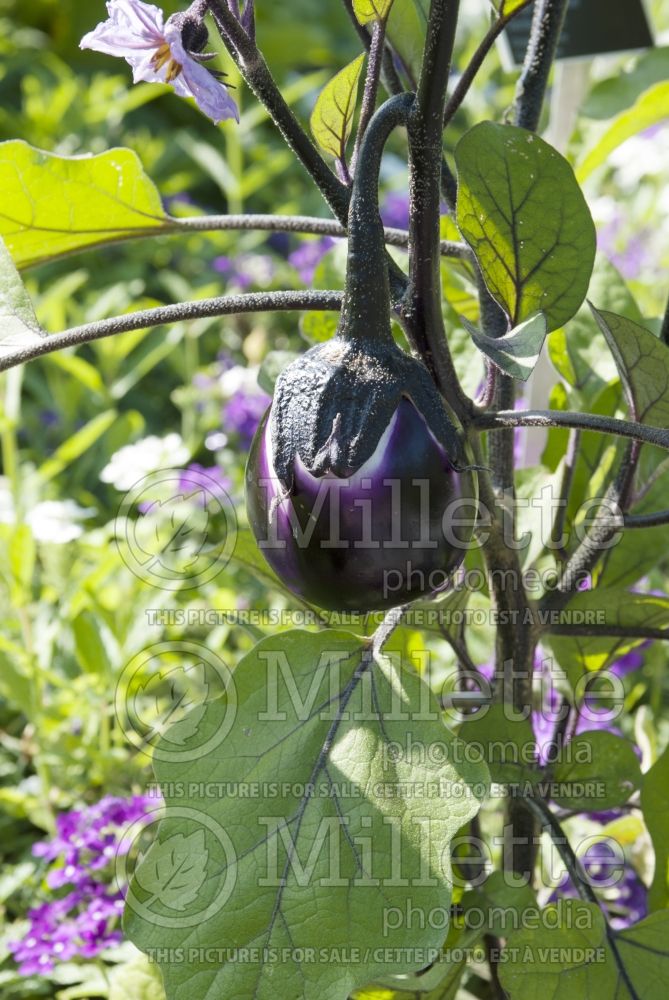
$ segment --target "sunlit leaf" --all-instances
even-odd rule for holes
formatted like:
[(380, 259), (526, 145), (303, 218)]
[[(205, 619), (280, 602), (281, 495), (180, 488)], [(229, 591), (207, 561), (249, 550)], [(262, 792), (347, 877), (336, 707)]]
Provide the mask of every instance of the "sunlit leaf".
[(542, 312), (521, 323), (502, 338), (491, 338), (482, 333), (462, 316), (460, 320), (470, 333), (475, 344), (499, 369), (514, 378), (526, 381), (532, 372), (540, 355), (547, 332), (546, 318)]
[(615, 118), (596, 144), (585, 156), (576, 169), (577, 178), (581, 184), (600, 166), (606, 163), (611, 153), (627, 139), (652, 126), (669, 118), (669, 82), (665, 80), (652, 86), (639, 97), (632, 107), (624, 111)]
[(159, 193), (144, 171), (137, 155), (130, 149), (113, 149), (99, 155), (66, 157), (39, 150), (20, 140), (12, 140), (0, 144), (0, 232), (18, 268), (30, 266), (76, 250), (173, 227), (173, 223), (164, 211)]
[(346, 147), (352, 128), (356, 105), (359, 80), (365, 56), (364, 52), (355, 59), (329, 81), (320, 93), (310, 119), (310, 127), (315, 140), (322, 149), (337, 159), (341, 160), (345, 159)]
[(375, 21), (386, 20), (393, 4), (393, 0), (353, 0), (353, 6), (354, 12), (360, 24), (366, 24)]
[(556, 329), (573, 316), (585, 297), (593, 267), (595, 252), (595, 231), (588, 207), (567, 161), (554, 149), (534, 134), (517, 127), (483, 122), (467, 132), (457, 145), (455, 155), (459, 181), (457, 211), (458, 227), (476, 255), (490, 292), (505, 310), (514, 326), (541, 310), (546, 314), (549, 331)]
[[(165, 795), (166, 813), (153, 844), (140, 861), (126, 903), (126, 930), (132, 941), (159, 961), (170, 1000), (188, 995), (277, 997), (342, 998), (379, 977), (420, 970), (427, 949), (438, 953), (446, 933), (442, 927), (383, 927), (388, 905), (425, 910), (451, 904), (450, 842), (457, 830), (475, 814), (486, 791), (486, 767), (465, 762), (460, 741), (449, 734), (423, 680), (410, 671), (398, 672), (385, 658), (375, 661), (367, 644), (349, 633), (325, 630), (318, 633), (288, 632), (262, 640), (234, 669), (234, 712), (231, 699), (210, 700), (198, 729), (197, 742), (224, 733), (209, 756), (181, 762), (154, 759), (157, 780)], [(445, 755), (402, 753), (408, 739), (427, 746), (437, 741), (448, 748)], [(186, 866), (185, 842), (199, 831), (202, 838), (193, 855), (194, 871)], [(167, 876), (172, 868), (185, 883), (184, 895), (174, 892)], [(188, 964), (178, 959), (181, 948), (197, 945)], [(400, 796), (391, 791), (401, 785), (426, 791)], [(428, 794), (432, 781), (438, 782), (442, 794)]]
[(40, 341), (45, 335), (41, 329), (35, 315), (31, 301), (10, 254), (2, 239), (0, 239), (0, 358), (10, 355), (16, 351)]

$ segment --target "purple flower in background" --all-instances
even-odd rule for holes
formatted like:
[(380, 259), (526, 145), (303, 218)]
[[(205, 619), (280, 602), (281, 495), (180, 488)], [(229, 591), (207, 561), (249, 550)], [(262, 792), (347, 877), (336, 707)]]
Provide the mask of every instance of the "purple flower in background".
[(122, 940), (119, 923), (123, 908), (124, 890), (110, 883), (110, 869), (116, 857), (129, 853), (132, 843), (123, 834), (131, 824), (147, 825), (160, 801), (151, 796), (136, 796), (129, 798), (106, 796), (95, 805), (61, 814), (56, 820), (56, 834), (51, 840), (35, 843), (32, 854), (51, 863), (46, 879), (47, 885), (56, 890), (69, 887), (67, 894), (50, 899), (31, 909), (28, 914), (30, 925), (23, 937), (7, 944), (23, 976), (51, 972), (57, 962), (66, 962), (77, 956), (89, 958)]
[(198, 463), (191, 463), (181, 474), (178, 486), (179, 491), (186, 495), (197, 494), (197, 501), (201, 507), (205, 507), (209, 498), (213, 495), (218, 496), (225, 493), (231, 486), (231, 482), (218, 466), (206, 467)]
[(164, 22), (163, 13), (159, 7), (136, 0), (110, 0), (106, 7), (110, 18), (82, 37), (80, 47), (124, 58), (133, 69), (133, 82), (145, 81), (169, 84), (180, 97), (192, 97), (200, 110), (216, 124), (230, 118), (239, 120), (237, 108), (226, 87), (198, 61), (198, 54), (186, 52), (179, 16), (174, 14)]
[[(646, 916), (648, 911), (647, 896), (647, 889), (633, 868), (622, 860), (619, 849), (614, 849), (609, 838), (605, 838), (595, 842), (588, 847), (581, 858), (581, 864), (593, 889), (598, 893), (608, 912), (608, 921), (615, 930), (631, 926)], [(574, 898), (579, 896), (569, 875), (565, 874), (562, 880), (550, 897), (550, 901), (554, 902), (559, 898), (569, 897)]]
[(409, 228), (409, 200), (408, 195), (400, 192), (390, 192), (386, 197), (380, 212), (383, 223), (387, 227), (405, 230)]
[(304, 241), (298, 249), (289, 254), (288, 261), (296, 268), (303, 283), (307, 285), (312, 284), (316, 268), (324, 256), (338, 241), (335, 237), (325, 236), (317, 240)]
[(272, 399), (266, 394), (261, 392), (253, 393), (239, 392), (224, 405), (223, 412), (223, 423), (227, 432), (238, 434), (243, 443), (248, 446), (252, 440), (258, 425)]
[(260, 286), (266, 286), (272, 281), (275, 271), (275, 263), (269, 255), (251, 254), (241, 254), (234, 258), (223, 255), (217, 256), (213, 262), (213, 269), (226, 277), (229, 285), (237, 285), (241, 290), (253, 285)]

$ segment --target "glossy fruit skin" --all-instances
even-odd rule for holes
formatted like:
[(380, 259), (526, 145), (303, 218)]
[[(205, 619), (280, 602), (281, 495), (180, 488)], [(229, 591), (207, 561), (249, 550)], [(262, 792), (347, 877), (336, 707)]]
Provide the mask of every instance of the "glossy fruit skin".
[[(477, 502), (476, 475), (471, 470), (457, 471), (410, 399), (403, 397), (371, 457), (346, 480), (329, 473), (317, 477), (308, 472), (298, 456), (293, 463), (293, 486), (287, 492), (274, 471), (269, 408), (252, 443), (246, 474), (247, 511), (252, 530), (267, 561), (289, 589), (312, 604), (333, 611), (360, 612), (383, 610), (419, 597), (441, 586), (463, 560), (471, 537)], [(468, 524), (455, 524), (448, 515), (455, 505), (455, 518)], [(445, 537), (444, 514), (451, 537)]]

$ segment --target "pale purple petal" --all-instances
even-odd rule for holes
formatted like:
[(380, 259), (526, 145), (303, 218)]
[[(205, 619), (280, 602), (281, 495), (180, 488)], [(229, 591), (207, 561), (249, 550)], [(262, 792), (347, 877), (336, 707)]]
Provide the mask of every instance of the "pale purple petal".
[(135, 55), (137, 50), (156, 49), (164, 42), (164, 27), (162, 11), (158, 7), (135, 0), (112, 0), (107, 5), (109, 18), (83, 37), (80, 43), (80, 48), (87, 48), (107, 54), (124, 57)]
[(174, 58), (182, 67), (181, 73), (170, 83), (179, 96), (194, 98), (199, 109), (216, 124), (230, 118), (239, 121), (238, 109), (225, 86), (221, 83), (203, 66), (190, 56), (183, 47), (180, 30), (175, 24), (170, 25), (171, 17), (166, 24), (165, 37)]

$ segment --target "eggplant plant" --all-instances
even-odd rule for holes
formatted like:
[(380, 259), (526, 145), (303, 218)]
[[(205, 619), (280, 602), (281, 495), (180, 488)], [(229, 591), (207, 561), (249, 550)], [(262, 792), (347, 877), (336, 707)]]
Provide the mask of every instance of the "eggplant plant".
[[(310, 137), (278, 87), (257, 42), (254, 0), (199, 0), (170, 17), (141, 0), (110, 0), (107, 19), (83, 37), (81, 46), (127, 59), (135, 81), (166, 83), (215, 123), (239, 121), (236, 99), (210, 48), (214, 39), (276, 127), (331, 216), (169, 216), (134, 155), (125, 149), (72, 160), (9, 142), (0, 157), (20, 178), (33, 212), (3, 229), (1, 371), (67, 348), (132, 331), (205, 317), (284, 311), (313, 314), (319, 341), (284, 367), (251, 446), (246, 471), (247, 520), (258, 548), (243, 558), (260, 573), (266, 560), (290, 607), (312, 612), (319, 626), (266, 634), (240, 661), (220, 693), (163, 732), (152, 762), (165, 805), (153, 840), (132, 873), (126, 901), (124, 933), (160, 972), (168, 1000), (462, 998), (659, 1000), (669, 971), (667, 751), (641, 773), (618, 677), (607, 670), (618, 655), (669, 638), (669, 597), (644, 585), (655, 550), (664, 554), (669, 406), (669, 317), (644, 322), (612, 266), (595, 262), (597, 234), (572, 163), (539, 134), (568, 0), (492, 0), (489, 26), (456, 74), (451, 64), (459, 26), (459, 0), (342, 0), (363, 51), (322, 89), (313, 110)], [(114, 241), (227, 229), (337, 235), (348, 240), (345, 288), (248, 292), (146, 308), (48, 335), (39, 325), (17, 269)], [(571, 817), (613, 812), (642, 818), (656, 854), (647, 917), (622, 925), (569, 833)], [(450, 138), (494, 43), (516, 18), (531, 11), (531, 29), (512, 104), (502, 121), (480, 120), (454, 143)], [(389, 142), (408, 162), (410, 215), (407, 232), (384, 227), (379, 211), (379, 171)], [(548, 353), (558, 370), (545, 410), (522, 408), (522, 391)], [(518, 467), (518, 430), (545, 434), (541, 479)], [(466, 392), (456, 348), (464, 336), (484, 372), (476, 393)], [(616, 369), (595, 399), (583, 388), (606, 354)], [(471, 290), (468, 315), (457, 315), (444, 286), (450, 279)], [(630, 872), (623, 848), (611, 834), (613, 883)], [(66, 206), (68, 222), (48, 225), (53, 207), (37, 198), (48, 181), (49, 201)], [(569, 883), (570, 891), (555, 899), (547, 858)], [(449, 675), (433, 649), (448, 650), (456, 669)], [(439, 643), (418, 657), (422, 632)], [(466, 613), (474, 589), (479, 618)]]

